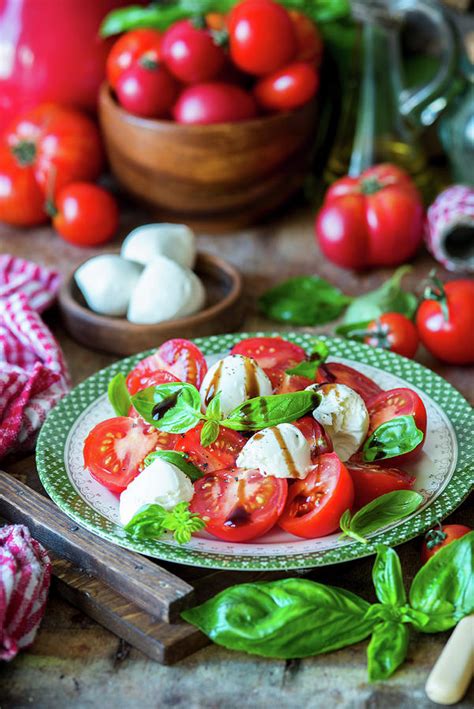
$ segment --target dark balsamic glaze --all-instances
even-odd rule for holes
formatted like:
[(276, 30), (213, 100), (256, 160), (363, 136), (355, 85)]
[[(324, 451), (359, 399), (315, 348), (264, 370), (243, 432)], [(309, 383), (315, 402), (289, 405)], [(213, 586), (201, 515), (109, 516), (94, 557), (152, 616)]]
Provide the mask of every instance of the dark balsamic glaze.
[(290, 475), (290, 476), (294, 477), (298, 477), (298, 472), (294, 462), (294, 460), (287, 447), (281, 432), (276, 426), (270, 429), (273, 433), (278, 445), (281, 450)]
[(152, 417), (154, 421), (158, 421), (163, 418), (168, 411), (175, 406), (180, 392), (179, 391), (167, 397), (160, 402), (155, 405), (152, 410)]
[(245, 388), (246, 398), (249, 399), (259, 396), (260, 390), (258, 380), (256, 373), (256, 366), (254, 362), (249, 359), (244, 359), (245, 383)]
[(239, 504), (232, 512), (224, 524), (224, 526), (229, 527), (237, 527), (242, 526), (246, 524), (250, 521), (250, 515), (244, 507)]
[(205, 398), (204, 402), (207, 407), (218, 391), (222, 372), (223, 360), (221, 360), (216, 368), (205, 394)]

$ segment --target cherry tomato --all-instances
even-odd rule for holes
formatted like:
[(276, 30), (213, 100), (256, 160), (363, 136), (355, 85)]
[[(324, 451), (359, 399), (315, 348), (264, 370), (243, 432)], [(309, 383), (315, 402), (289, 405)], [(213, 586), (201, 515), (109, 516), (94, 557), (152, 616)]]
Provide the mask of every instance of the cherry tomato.
[(232, 347), (231, 354), (238, 354), (249, 357), (257, 361), (259, 365), (266, 373), (275, 389), (280, 386), (285, 376), (285, 370), (293, 367), (306, 359), (306, 353), (301, 347), (279, 337), (256, 337), (244, 339)]
[(221, 427), (219, 433), (218, 437), (215, 442), (204, 448), (200, 442), (200, 437), (203, 426), (202, 422), (194, 428), (183, 434), (178, 434), (175, 450), (183, 452), (187, 454), (191, 462), (198, 467), (205, 473), (232, 467), (236, 466), (236, 460), (241, 450), (248, 440), (237, 432)]
[(368, 409), (370, 419), (368, 437), (382, 424), (397, 417), (408, 415), (413, 415), (418, 429), (422, 431), (423, 435), (423, 439), (419, 445), (412, 451), (403, 455), (390, 459), (389, 464), (402, 459), (406, 461), (416, 457), (423, 447), (427, 425), (427, 415), (425, 406), (422, 400), (417, 393), (408, 388), (395, 388), (381, 393), (369, 402)]
[(311, 416), (305, 416), (292, 423), (303, 433), (310, 446), (311, 454), (311, 459), (315, 464), (318, 457), (323, 454), (333, 452), (333, 447), (330, 438), (324, 429), (322, 425)]
[(295, 56), (297, 49), (297, 41), (293, 24), (287, 11), (280, 5), (272, 0), (245, 0), (233, 7), (229, 17), (229, 31), (230, 53), (232, 60), (240, 69), (251, 74), (259, 76), (265, 75), (275, 71), (291, 61)]
[(127, 417), (116, 417), (101, 422), (94, 427), (85, 440), (83, 453), (85, 466), (96, 480), (113, 492), (121, 493), (127, 486), (139, 473), (144, 459), (151, 452), (157, 448), (167, 448), (170, 442), (174, 443), (172, 434), (164, 434), (140, 419)]
[(436, 357), (444, 362), (461, 365), (474, 363), (474, 281), (466, 279), (461, 279), (442, 284), (437, 282), (436, 287), (431, 290), (431, 297), (423, 301), (419, 307), (416, 317), (416, 324), (420, 338), (425, 347)]
[(297, 47), (297, 52), (295, 57), (295, 61), (312, 63), (316, 68), (320, 66), (323, 52), (323, 42), (322, 37), (317, 27), (313, 21), (303, 13), (296, 10), (290, 10), (289, 14), (292, 21), (296, 37)]
[(353, 506), (354, 492), (352, 480), (346, 468), (335, 453), (328, 453), (320, 456), (317, 461), (304, 480), (298, 480), (290, 486), (286, 506), (278, 522), (279, 526), (289, 533), (297, 536), (311, 539), (328, 535), (338, 529), (341, 515)]
[(255, 117), (257, 113), (255, 101), (251, 95), (238, 86), (223, 82), (214, 82), (194, 85), (184, 89), (174, 107), (173, 112), (175, 120), (179, 123), (192, 125), (197, 124), (209, 124), (244, 121)]
[(351, 388), (358, 393), (367, 405), (372, 399), (380, 394), (382, 390), (373, 380), (349, 366), (340, 363), (332, 362), (327, 362), (319, 367), (316, 378), (318, 383), (335, 383), (344, 384)]
[(103, 164), (103, 151), (99, 132), (93, 121), (84, 114), (73, 109), (54, 104), (42, 104), (14, 121), (5, 134), (5, 139), (20, 166), (32, 168), (37, 182), (45, 196), (49, 198), (58, 193), (60, 189), (71, 182), (95, 180), (100, 174)]
[(161, 47), (162, 37), (160, 33), (153, 29), (143, 28), (127, 32), (119, 37), (113, 45), (110, 51), (107, 59), (106, 68), (107, 79), (111, 87), (115, 88), (120, 77), (123, 73), (144, 58), (153, 62), (158, 62), (161, 58)]
[(421, 196), (409, 176), (400, 168), (387, 164), (381, 164), (364, 171), (359, 177), (345, 177), (335, 182), (326, 193), (323, 205), (316, 218), (316, 238), (323, 253), (330, 261), (345, 268), (361, 269), (377, 266), (391, 266), (403, 263), (413, 257), (422, 242), (424, 218)]
[(423, 565), (443, 547), (473, 531), (469, 526), (454, 524), (449, 524), (432, 529), (425, 534), (425, 540), (422, 547), (421, 554), (421, 560)]
[(179, 382), (180, 380), (171, 373), (164, 370), (157, 370), (152, 368), (153, 356), (143, 359), (127, 376), (126, 381), (127, 389), (132, 396), (138, 392), (149, 387), (172, 382)]
[(231, 468), (207, 474), (194, 484), (194, 495), (190, 505), (191, 511), (200, 515), (206, 523), (206, 531), (225, 541), (244, 542), (262, 536), (274, 526), (284, 507), (288, 490), (287, 480), (268, 476), (264, 476), (257, 470)]
[(21, 167), (17, 162), (8, 149), (2, 148), (0, 152), (0, 221), (15, 226), (26, 227), (40, 224), (48, 219), (45, 209), (45, 198), (35, 178), (34, 172), (31, 167)]
[(264, 109), (271, 111), (287, 111), (296, 109), (304, 105), (316, 94), (319, 84), (319, 78), (315, 68), (304, 62), (290, 64), (259, 80), (254, 89), (254, 95), (259, 105)]
[(346, 463), (354, 485), (355, 494), (354, 503), (354, 509), (359, 509), (381, 495), (401, 489), (408, 490), (413, 488), (416, 478), (402, 470), (394, 467), (383, 467), (379, 465), (370, 463), (361, 463), (351, 460)]
[(374, 333), (364, 338), (364, 342), (369, 345), (376, 347), (381, 347), (408, 358), (413, 358), (418, 347), (419, 339), (416, 328), (412, 321), (402, 314), (394, 312), (382, 314), (378, 319), (373, 321), (367, 326), (367, 331)]
[(162, 118), (168, 115), (178, 95), (179, 85), (164, 66), (147, 60), (146, 63), (137, 63), (122, 73), (116, 83), (116, 94), (121, 106), (134, 115), (147, 118)]
[(116, 202), (112, 195), (104, 189), (91, 183), (77, 182), (68, 185), (62, 189), (56, 198), (53, 217), (53, 224), (58, 233), (67, 241), (78, 246), (95, 246), (110, 240), (117, 231), (119, 215)]
[(183, 20), (174, 24), (168, 29), (163, 38), (162, 48), (163, 58), (168, 68), (174, 76), (182, 82), (189, 83), (207, 82), (215, 78), (223, 67), (226, 61), (226, 56), (221, 46), (218, 45), (211, 31), (205, 27), (201, 28), (191, 20)]
[(188, 340), (178, 338), (169, 340), (161, 345), (154, 354), (150, 355), (140, 362), (135, 369), (141, 368), (145, 371), (153, 372), (159, 370), (164, 370), (170, 373), (180, 381), (188, 382), (199, 388), (207, 371), (207, 363), (202, 353), (198, 347)]

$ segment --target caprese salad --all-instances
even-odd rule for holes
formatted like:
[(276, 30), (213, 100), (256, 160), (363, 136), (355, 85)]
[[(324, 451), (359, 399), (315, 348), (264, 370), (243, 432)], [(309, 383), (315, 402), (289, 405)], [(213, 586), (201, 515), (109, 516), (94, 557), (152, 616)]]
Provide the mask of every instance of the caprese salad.
[(329, 361), (327, 344), (316, 339), (310, 352), (280, 337), (253, 337), (240, 341), (224, 356), (210, 366), (196, 344), (183, 339), (169, 340), (125, 375), (117, 374), (109, 384), (109, 397), (117, 416), (99, 423), (87, 436), (84, 446), (84, 463), (93, 478), (119, 496), (120, 521), (133, 536), (156, 539), (171, 531), (178, 542), (185, 543), (201, 529), (226, 542), (247, 542), (259, 538), (276, 525), (294, 536), (311, 539), (336, 532), (343, 512), (358, 509), (386, 492), (412, 488), (416, 479), (402, 468), (419, 454), (425, 440), (427, 421), (425, 406), (415, 391), (404, 387), (385, 391), (364, 374), (342, 363)]

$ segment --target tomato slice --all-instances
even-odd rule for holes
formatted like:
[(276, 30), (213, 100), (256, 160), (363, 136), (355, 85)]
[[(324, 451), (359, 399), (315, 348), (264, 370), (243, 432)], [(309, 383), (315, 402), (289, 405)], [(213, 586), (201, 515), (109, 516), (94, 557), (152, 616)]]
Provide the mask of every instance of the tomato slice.
[(256, 337), (245, 339), (235, 345), (231, 350), (231, 354), (238, 354), (252, 358), (260, 365), (270, 379), (274, 389), (278, 388), (282, 382), (285, 376), (285, 370), (295, 366), (300, 362), (306, 359), (306, 353), (301, 347), (279, 337)]
[(133, 395), (140, 391), (149, 387), (171, 382), (177, 382), (181, 380), (168, 371), (155, 369), (155, 355), (152, 355), (144, 359), (127, 375), (126, 384), (130, 395)]
[(405, 461), (415, 458), (421, 450), (424, 444), (427, 425), (427, 416), (426, 409), (422, 400), (414, 391), (408, 388), (396, 388), (383, 392), (370, 402), (368, 409), (370, 420), (368, 435), (369, 436), (382, 424), (396, 417), (407, 415), (413, 415), (417, 426), (423, 433), (424, 437), (420, 444), (412, 451), (403, 455), (390, 459), (389, 464), (391, 464), (399, 459)]
[(332, 362), (325, 363), (319, 367), (317, 374), (317, 383), (337, 383), (347, 385), (359, 394), (367, 405), (371, 400), (382, 392), (382, 389), (371, 379), (355, 369), (341, 363)]
[(276, 384), (275, 389), (276, 389), (275, 393), (282, 394), (290, 393), (304, 390), (314, 382), (309, 378), (298, 375), (289, 375), (283, 370), (275, 369), (270, 377), (272, 384)]
[(287, 496), (288, 488), (286, 479), (280, 479), (270, 476), (264, 476), (257, 470), (249, 469), (229, 468), (207, 474), (194, 484), (195, 493), (189, 509), (201, 516), (206, 522), (206, 530), (218, 538), (226, 541), (243, 542), (262, 536), (274, 526), (283, 510)]
[(299, 480), (290, 486), (286, 505), (278, 523), (280, 527), (290, 534), (309, 539), (325, 536), (338, 529), (340, 518), (344, 511), (352, 507), (354, 498), (354, 489), (352, 480), (348, 471), (335, 453), (328, 453), (320, 456), (308, 475), (304, 480)]
[(207, 364), (203, 354), (198, 347), (188, 340), (182, 339), (170, 339), (158, 348), (156, 352), (143, 360), (137, 367), (141, 365), (152, 373), (158, 370), (163, 370), (173, 375), (179, 381), (189, 382), (199, 388), (207, 371)]
[(333, 448), (331, 440), (321, 424), (315, 420), (312, 416), (305, 416), (292, 423), (299, 428), (310, 445), (311, 453), (311, 460), (315, 463), (318, 457), (323, 454), (332, 452)]
[(116, 417), (101, 422), (94, 427), (85, 440), (83, 453), (85, 466), (96, 480), (110, 490), (117, 493), (121, 493), (140, 471), (144, 458), (152, 451), (156, 449), (173, 448), (176, 436), (159, 431), (145, 422), (141, 419), (126, 417)]
[(354, 509), (359, 509), (381, 495), (398, 490), (408, 490), (413, 488), (416, 478), (402, 470), (395, 467), (386, 468), (376, 464), (366, 464), (349, 461), (346, 465), (353, 481), (355, 493), (354, 502)]
[(178, 434), (174, 450), (186, 453), (192, 463), (198, 467), (205, 473), (212, 472), (235, 466), (237, 457), (247, 441), (247, 439), (235, 431), (221, 427), (219, 433), (218, 437), (215, 442), (204, 448), (200, 442), (200, 438), (203, 425), (201, 422), (194, 428), (183, 434)]

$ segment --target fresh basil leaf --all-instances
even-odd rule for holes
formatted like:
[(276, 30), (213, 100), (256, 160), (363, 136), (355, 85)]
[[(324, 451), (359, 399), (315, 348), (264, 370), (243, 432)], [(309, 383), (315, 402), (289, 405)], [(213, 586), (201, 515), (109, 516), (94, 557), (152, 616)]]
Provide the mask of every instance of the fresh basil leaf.
[(200, 411), (201, 403), (199, 392), (192, 384), (180, 382), (171, 382), (145, 389), (132, 396), (132, 404), (144, 419), (159, 430), (172, 433), (183, 433), (192, 428), (201, 420), (202, 416)]
[(318, 407), (321, 397), (315, 390), (305, 390), (291, 393), (257, 397), (248, 400), (233, 410), (226, 419), (222, 421), (222, 425), (233, 430), (259, 430), (280, 424), (294, 421)]
[(356, 298), (349, 306), (344, 316), (344, 325), (365, 322), (369, 322), (376, 319), (385, 312), (396, 312), (404, 314), (410, 319), (414, 316), (417, 306), (417, 299), (415, 295), (402, 289), (400, 284), (402, 279), (408, 272), (412, 270), (410, 266), (403, 266), (395, 271), (393, 275), (378, 288), (370, 292)]
[(320, 340), (314, 343), (308, 360), (301, 362), (294, 367), (286, 370), (286, 374), (306, 377), (313, 380), (316, 378), (316, 374), (319, 367), (327, 358), (329, 354), (329, 349), (327, 345), (324, 341)]
[(360, 342), (364, 342), (364, 340), (367, 335), (367, 329), (368, 325), (373, 321), (370, 320), (363, 321), (354, 323), (338, 325), (335, 329), (335, 334), (346, 338), (355, 340)]
[(397, 490), (382, 495), (373, 500), (356, 512), (349, 520), (349, 525), (346, 517), (343, 524), (345, 528), (343, 530), (344, 534), (351, 536), (357, 535), (359, 537), (368, 535), (404, 518), (415, 511), (419, 507), (423, 500), (423, 496), (419, 493), (411, 490)]
[(412, 624), (417, 628), (425, 626), (429, 620), (429, 616), (421, 611), (416, 611), (406, 604), (398, 606), (379, 603), (375, 603), (370, 606), (365, 617), (369, 620), (386, 621), (401, 623)]
[(430, 621), (418, 629), (424, 632), (438, 632), (450, 629), (455, 625), (465, 616), (474, 612), (474, 530), (461, 538), (440, 549), (420, 570), (415, 577), (410, 588), (409, 598), (412, 608), (429, 615)]
[(211, 400), (208, 405), (206, 411), (206, 417), (208, 420), (219, 421), (222, 419), (221, 404), (221, 392), (219, 391)]
[(368, 541), (365, 537), (353, 530), (351, 525), (352, 521), (352, 513), (348, 508), (343, 514), (340, 519), (339, 524), (340, 528), (343, 533), (340, 538), (345, 538), (343, 537), (348, 536), (359, 542), (364, 544), (368, 544)]
[(117, 416), (128, 416), (128, 413), (132, 404), (130, 395), (126, 386), (126, 378), (122, 373), (118, 373), (109, 383), (108, 388), (108, 398)]
[(193, 533), (202, 530), (206, 526), (204, 521), (196, 514), (190, 512), (189, 507), (189, 503), (185, 502), (181, 502), (168, 512), (164, 520), (164, 525), (167, 530), (173, 532), (174, 539), (180, 544), (184, 544), (189, 542)]
[(131, 534), (134, 539), (159, 539), (165, 533), (166, 529), (164, 525), (164, 521), (167, 513), (165, 509), (159, 504), (149, 504), (142, 507), (127, 524), (124, 528), (127, 533)]
[(227, 589), (202, 605), (183, 612), (182, 617), (202, 630), (211, 640), (227, 648), (264, 656), (287, 659), (307, 657), (337, 649), (362, 640), (370, 634), (374, 626), (374, 622), (363, 619), (370, 604), (356, 595), (338, 588), (327, 586), (300, 578), (289, 578), (270, 582), (241, 584)]
[(400, 560), (395, 550), (385, 545), (378, 545), (376, 558), (372, 572), (372, 577), (377, 597), (381, 603), (394, 606), (400, 606), (406, 603), (406, 594), (404, 586)]
[(147, 455), (144, 461), (145, 466), (150, 465), (155, 459), (159, 458), (174, 465), (178, 468), (194, 482), (204, 476), (202, 472), (197, 466), (190, 462), (188, 456), (182, 452), (166, 450), (157, 450)]
[(210, 420), (205, 422), (201, 430), (200, 442), (203, 447), (206, 447), (210, 445), (215, 442), (218, 437), (220, 429), (219, 422), (212, 420)]
[(417, 428), (413, 415), (396, 417), (380, 425), (366, 441), (362, 449), (363, 460), (369, 462), (391, 458), (407, 453), (413, 450), (423, 441), (424, 435), (422, 431)]
[(367, 649), (368, 671), (369, 682), (388, 679), (404, 661), (407, 654), (409, 638), (409, 630), (407, 625), (390, 621), (385, 621), (376, 626)]
[(289, 279), (266, 292), (260, 298), (258, 304), (260, 309), (266, 317), (272, 320), (302, 326), (311, 326), (324, 324), (337, 318), (352, 299), (323, 279), (316, 276), (302, 276)]

